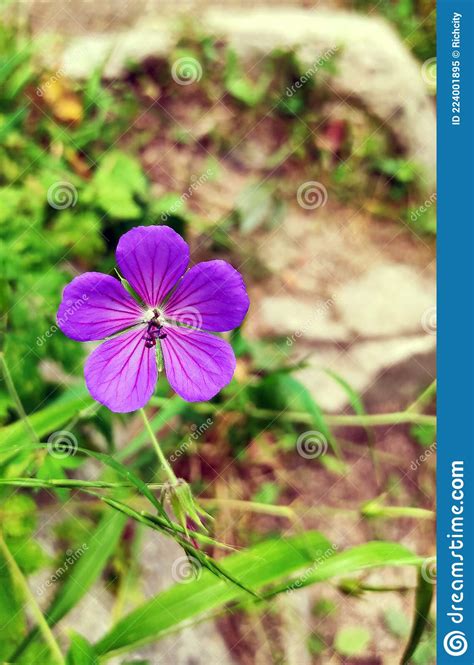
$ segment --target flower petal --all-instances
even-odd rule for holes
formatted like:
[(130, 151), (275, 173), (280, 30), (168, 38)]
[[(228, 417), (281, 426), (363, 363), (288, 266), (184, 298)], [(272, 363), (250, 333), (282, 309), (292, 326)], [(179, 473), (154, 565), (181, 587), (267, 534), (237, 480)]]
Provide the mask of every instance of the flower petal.
[(165, 369), (167, 378), (172, 388), (186, 401), (205, 401), (212, 398), (225, 386), (231, 381), (236, 365), (236, 361), (232, 348), (228, 342), (210, 334), (172, 326), (166, 326), (165, 331), (167, 335), (161, 342)]
[(117, 279), (101, 273), (89, 272), (76, 277), (65, 287), (62, 300), (57, 315), (58, 326), (66, 336), (78, 341), (90, 341), (102, 339), (139, 322), (144, 315), (138, 304), (126, 291)]
[(174, 320), (205, 330), (220, 332), (230, 331), (241, 324), (247, 312), (249, 305), (249, 301), (242, 275), (228, 263), (221, 260), (215, 260), (197, 264), (186, 273), (166, 305), (165, 310), (166, 316)]
[(184, 273), (189, 262), (189, 249), (187, 244), (174, 230), (166, 226), (144, 226), (134, 228), (121, 237), (116, 250), (116, 257), (118, 265), (122, 274), (149, 307), (156, 307)]
[(139, 330), (129, 331), (103, 343), (90, 354), (84, 370), (85, 378), (88, 389), (93, 398), (115, 412), (129, 412), (141, 408), (148, 402), (154, 391), (157, 379), (156, 351), (154, 347), (146, 348), (143, 338), (146, 328), (142, 326)]

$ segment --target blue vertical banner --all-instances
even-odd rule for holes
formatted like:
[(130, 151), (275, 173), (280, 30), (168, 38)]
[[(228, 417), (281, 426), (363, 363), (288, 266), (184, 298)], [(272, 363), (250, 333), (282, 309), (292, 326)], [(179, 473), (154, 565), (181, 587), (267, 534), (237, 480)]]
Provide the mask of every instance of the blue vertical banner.
[(437, 10), (438, 209), (438, 397), (437, 494), (438, 498), (437, 547), (437, 665), (456, 663), (473, 665), (474, 661), (474, 453), (474, 142), (474, 0), (439, 0)]

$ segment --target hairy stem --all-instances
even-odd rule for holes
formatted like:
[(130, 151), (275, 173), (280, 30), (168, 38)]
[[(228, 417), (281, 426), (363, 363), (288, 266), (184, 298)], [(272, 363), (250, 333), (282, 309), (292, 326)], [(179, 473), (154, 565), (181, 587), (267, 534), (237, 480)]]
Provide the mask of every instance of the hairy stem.
[(161, 465), (168, 477), (172, 485), (176, 485), (178, 483), (178, 479), (168, 461), (164, 455), (162, 451), (158, 441), (152, 429), (149, 420), (143, 408), (139, 410), (145, 425), (145, 427), (149, 435), (154, 447), (159, 461)]

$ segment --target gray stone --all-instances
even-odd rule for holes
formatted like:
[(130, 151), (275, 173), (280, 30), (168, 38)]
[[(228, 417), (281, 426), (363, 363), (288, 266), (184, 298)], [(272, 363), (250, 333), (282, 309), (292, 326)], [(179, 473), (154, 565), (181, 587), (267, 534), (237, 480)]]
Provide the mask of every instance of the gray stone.
[(97, 34), (79, 37), (73, 39), (63, 53), (60, 70), (66, 75), (74, 79), (86, 79), (97, 69), (103, 67), (103, 76), (109, 80), (123, 76), (129, 63), (138, 63), (150, 56), (165, 56), (173, 46), (174, 42), (171, 32), (161, 29), (145, 28), (120, 33), (104, 34)]
[(360, 278), (351, 280), (335, 291), (334, 302), (342, 322), (360, 336), (370, 337), (391, 336), (427, 331), (433, 324), (430, 320), (436, 301), (433, 279), (425, 279), (413, 268), (399, 264), (381, 263), (366, 271)]
[[(201, 29), (223, 37), (245, 57), (255, 57), (260, 60), (278, 47), (295, 49), (307, 70), (307, 78), (311, 78), (324, 61), (334, 54), (337, 58), (336, 73), (331, 76), (330, 85), (336, 100), (342, 104), (347, 97), (376, 117), (391, 130), (408, 157), (423, 167), (426, 189), (431, 191), (434, 185), (435, 145), (435, 111), (420, 66), (388, 23), (377, 17), (336, 10), (311, 10), (296, 8), (279, 8), (237, 9), (218, 7), (199, 12)], [(87, 77), (106, 60), (105, 76), (110, 78), (121, 76), (130, 61), (140, 61), (150, 56), (163, 56), (171, 50), (176, 40), (172, 20), (158, 11), (151, 13), (147, 7), (146, 24), (137, 23), (133, 29), (113, 33), (115, 22), (111, 22), (108, 32), (90, 34), (74, 38), (64, 52), (60, 68), (70, 76), (80, 78)]]
[(254, 53), (259, 58), (277, 47), (294, 48), (307, 68), (310, 77), (329, 53), (335, 53), (337, 57), (337, 70), (330, 83), (332, 90), (342, 103), (349, 96), (353, 104), (355, 100), (390, 128), (410, 158), (424, 167), (427, 189), (434, 185), (434, 168), (436, 157), (435, 136), (435, 111), (422, 76), (421, 68), (389, 24), (380, 18), (343, 11), (306, 10), (297, 8), (285, 9), (258, 8), (250, 11), (215, 9), (203, 16), (203, 23), (220, 36), (225, 36), (238, 51), (247, 55)]
[[(347, 393), (323, 370), (330, 369), (341, 376), (357, 391), (362, 395), (376, 385), (379, 377), (390, 371), (397, 369), (401, 364), (416, 356), (428, 356), (435, 352), (435, 337), (426, 333), (422, 335), (355, 343), (347, 350), (326, 347), (313, 350), (308, 366), (298, 372), (298, 377), (311, 392), (324, 411), (340, 412), (348, 403)], [(423, 379), (427, 384), (433, 379), (426, 370), (423, 374)], [(307, 350), (303, 348), (301, 352), (304, 356)], [(386, 394), (387, 401), (392, 395)]]
[(271, 296), (263, 299), (260, 305), (259, 313), (261, 320), (261, 326), (260, 333), (269, 334), (287, 335), (287, 346), (292, 346), (300, 341), (309, 340), (316, 341), (321, 340), (335, 342), (342, 341), (348, 338), (350, 334), (349, 328), (344, 326), (333, 319), (334, 301), (330, 299), (319, 299), (315, 297), (313, 304), (299, 297), (281, 296)]

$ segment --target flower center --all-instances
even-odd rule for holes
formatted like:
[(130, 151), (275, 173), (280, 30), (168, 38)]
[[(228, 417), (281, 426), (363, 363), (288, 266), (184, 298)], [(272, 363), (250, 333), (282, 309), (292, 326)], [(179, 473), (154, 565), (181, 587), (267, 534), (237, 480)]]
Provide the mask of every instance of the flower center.
[(155, 347), (157, 339), (164, 339), (168, 336), (163, 330), (163, 326), (165, 319), (161, 312), (155, 308), (147, 311), (145, 315), (145, 320), (147, 323), (147, 328), (142, 338), (145, 342), (145, 347), (150, 348)]

